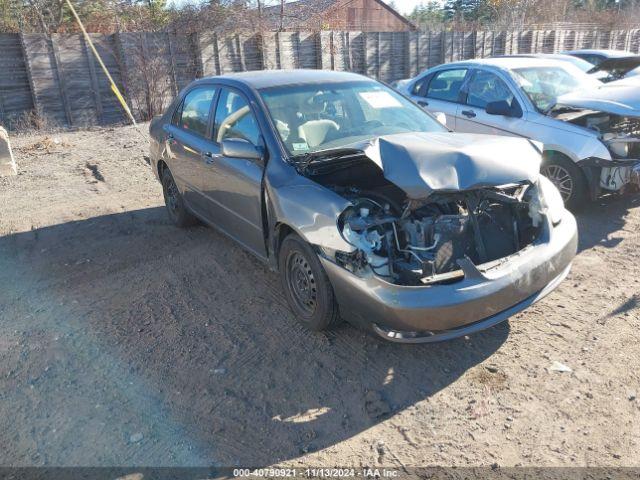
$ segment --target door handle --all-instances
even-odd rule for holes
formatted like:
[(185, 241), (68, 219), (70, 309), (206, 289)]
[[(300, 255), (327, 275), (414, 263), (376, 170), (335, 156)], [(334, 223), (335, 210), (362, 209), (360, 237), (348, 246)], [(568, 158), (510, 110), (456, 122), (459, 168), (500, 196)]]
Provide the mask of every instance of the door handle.
[(476, 117), (476, 113), (472, 110), (463, 110), (461, 113), (468, 118), (472, 118)]
[(425, 100), (418, 100), (417, 102), (420, 106), (427, 107), (429, 105), (427, 101)]
[(206, 164), (213, 164), (215, 160), (221, 157), (221, 155), (219, 154), (215, 154), (211, 152), (204, 152), (202, 155)]

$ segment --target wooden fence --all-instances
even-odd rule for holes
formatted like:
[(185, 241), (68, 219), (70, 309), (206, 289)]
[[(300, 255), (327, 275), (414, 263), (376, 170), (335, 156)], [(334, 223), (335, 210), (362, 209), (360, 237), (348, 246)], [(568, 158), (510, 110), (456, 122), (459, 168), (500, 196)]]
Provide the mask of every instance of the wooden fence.
[[(119, 33), (110, 35), (92, 34), (92, 39), (116, 82), (138, 118), (145, 119), (161, 111), (182, 88), (195, 78), (247, 70), (305, 68), (352, 71), (388, 82), (412, 76), (428, 67), (456, 60), (520, 53), (549, 53), (578, 48), (622, 49), (640, 53), (640, 29), (635, 30), (594, 31), (552, 30), (450, 32), (360, 32), (356, 31), (278, 32), (259, 34), (238, 34), (222, 37), (210, 32), (187, 35), (168, 33)], [(12, 129), (34, 124), (73, 127), (116, 124), (125, 121), (123, 111), (111, 91), (107, 81), (81, 35), (72, 34), (0, 34), (0, 123)]]

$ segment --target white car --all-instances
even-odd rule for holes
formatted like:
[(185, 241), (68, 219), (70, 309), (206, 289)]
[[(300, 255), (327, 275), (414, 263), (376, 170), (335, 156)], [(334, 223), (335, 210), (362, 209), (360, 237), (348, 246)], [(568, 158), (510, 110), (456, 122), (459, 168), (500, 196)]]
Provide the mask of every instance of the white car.
[(611, 81), (623, 78), (636, 77), (640, 77), (640, 56), (630, 51), (618, 50), (583, 49), (564, 52), (562, 53), (589, 62), (593, 67), (588, 73), (594, 74), (598, 73), (600, 74), (604, 73), (608, 76), (602, 81)]
[(640, 89), (632, 84), (602, 83), (569, 63), (555, 60), (524, 57), (506, 57), (448, 63), (427, 70), (401, 87), (402, 92), (431, 112), (444, 112), (448, 128), (460, 132), (482, 133), (524, 137), (543, 143), (544, 158), (542, 171), (559, 189), (567, 206), (574, 208), (583, 204), (586, 200), (607, 192), (636, 191), (640, 185)]
[(549, 59), (567, 62), (575, 66), (584, 72), (603, 82), (606, 82), (610, 80), (610, 73), (598, 69), (591, 63), (579, 57), (566, 54), (532, 53), (534, 54), (517, 54), (496, 56), (492, 58), (534, 58)]

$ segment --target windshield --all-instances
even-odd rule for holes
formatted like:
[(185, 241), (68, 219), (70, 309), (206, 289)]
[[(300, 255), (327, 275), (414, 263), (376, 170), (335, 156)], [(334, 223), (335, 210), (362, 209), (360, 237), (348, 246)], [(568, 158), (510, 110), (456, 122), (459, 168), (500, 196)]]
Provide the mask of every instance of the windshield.
[(567, 55), (560, 57), (556, 57), (558, 60), (567, 62), (572, 64), (578, 68), (585, 73), (593, 69), (594, 65), (580, 58)]
[(260, 93), (266, 104), (281, 139), (290, 155), (296, 156), (328, 149), (341, 148), (354, 143), (385, 135), (412, 132), (446, 132), (446, 128), (420, 108), (396, 92), (375, 81), (356, 81), (358, 82), (332, 83), (277, 87), (261, 90)]
[(596, 79), (591, 77), (572, 65), (565, 65), (532, 67), (512, 69), (514, 76), (521, 88), (539, 111), (546, 112), (555, 106), (558, 96), (578, 90), (596, 88), (602, 84)]

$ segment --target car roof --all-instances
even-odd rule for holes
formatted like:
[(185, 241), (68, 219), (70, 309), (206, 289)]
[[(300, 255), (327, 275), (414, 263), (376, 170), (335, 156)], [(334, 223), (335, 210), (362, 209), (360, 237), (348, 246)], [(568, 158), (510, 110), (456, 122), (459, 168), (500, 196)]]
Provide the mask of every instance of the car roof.
[(562, 63), (560, 60), (550, 58), (522, 55), (524, 56), (511, 56), (495, 57), (480, 59), (476, 59), (454, 62), (441, 65), (438, 67), (467, 66), (490, 66), (505, 69), (512, 69), (530, 67), (535, 67), (556, 66)]
[(521, 54), (498, 55), (490, 58), (530, 58), (553, 59), (569, 61), (573, 61), (577, 58), (569, 54), (559, 53), (519, 53)]
[(265, 70), (241, 72), (203, 78), (201, 81), (205, 81), (213, 79), (222, 80), (229, 80), (242, 83), (256, 89), (260, 89), (280, 86), (325, 83), (337, 83), (353, 81), (371, 81), (370, 78), (355, 73), (310, 69), (295, 69), (291, 70)]
[(636, 55), (633, 53), (628, 51), (620, 50), (598, 49), (579, 49), (568, 51), (562, 53), (573, 54), (589, 54), (602, 55), (608, 58), (618, 58)]

